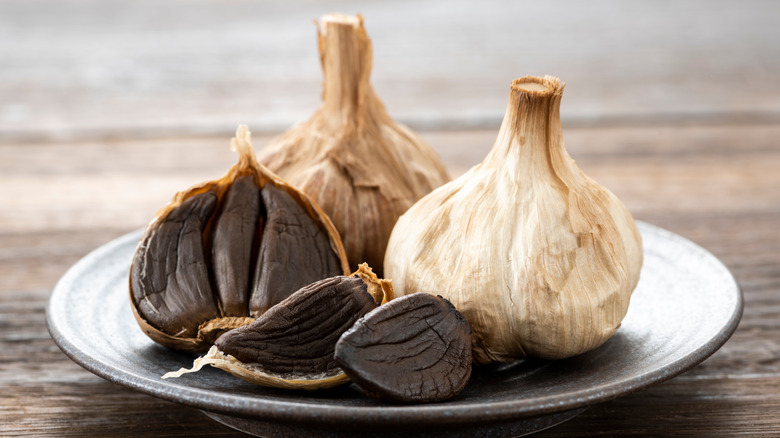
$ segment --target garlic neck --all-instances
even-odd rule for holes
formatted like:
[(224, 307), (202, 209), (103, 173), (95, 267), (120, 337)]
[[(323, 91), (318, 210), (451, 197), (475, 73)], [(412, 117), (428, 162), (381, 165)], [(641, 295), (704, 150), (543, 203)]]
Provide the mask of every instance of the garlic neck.
[(506, 112), (495, 145), (481, 165), (489, 168), (509, 170), (517, 179), (533, 177), (538, 178), (548, 175), (552, 176), (557, 166), (566, 155), (562, 139), (560, 116), (560, 103), (564, 85), (559, 79), (549, 76), (542, 78), (532, 76), (513, 80)]
[(324, 76), (323, 107), (327, 109), (328, 113), (340, 115), (344, 120), (350, 120), (354, 118), (354, 114), (367, 105), (367, 100), (373, 96), (373, 91), (369, 82), (369, 78), (372, 66), (372, 52), (371, 43), (363, 26), (363, 20), (361, 16), (350, 16), (339, 14), (331, 14), (323, 17), (319, 27), (319, 42), (320, 58)]

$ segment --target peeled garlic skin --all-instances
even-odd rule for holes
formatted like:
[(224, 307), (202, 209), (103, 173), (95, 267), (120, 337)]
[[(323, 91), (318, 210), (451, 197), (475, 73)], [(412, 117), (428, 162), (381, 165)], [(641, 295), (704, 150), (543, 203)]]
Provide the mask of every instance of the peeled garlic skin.
[(385, 258), (385, 277), (392, 280), (397, 296), (421, 291), (444, 296), (465, 316), (473, 330), (474, 359), (478, 363), (506, 362), (525, 357), (557, 359), (573, 356), (598, 347), (616, 332), (628, 308), (631, 293), (638, 282), (642, 259), (641, 237), (629, 212), (613, 194), (580, 171), (563, 147), (559, 111), (563, 85), (556, 77), (528, 78), (513, 81), (507, 112), (494, 147), (484, 161), (460, 177), (425, 196), (400, 217), (390, 237)]

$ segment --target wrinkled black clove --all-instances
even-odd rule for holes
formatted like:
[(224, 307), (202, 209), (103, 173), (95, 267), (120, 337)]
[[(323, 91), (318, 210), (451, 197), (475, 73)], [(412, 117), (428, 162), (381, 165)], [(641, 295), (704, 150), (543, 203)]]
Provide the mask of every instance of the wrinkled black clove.
[(442, 401), (456, 396), (467, 384), (471, 374), (472, 359), (471, 352), (471, 330), (468, 323), (453, 306), (450, 302), (441, 297), (423, 293), (416, 293), (393, 300), (366, 315), (341, 337), (336, 346), (335, 359), (346, 374), (372, 397), (400, 403), (417, 403)]
[(222, 335), (215, 344), (222, 353), (229, 354), (244, 363), (256, 365), (266, 371), (277, 374), (302, 375), (313, 375), (332, 372), (338, 367), (333, 357), (336, 343), (342, 334), (361, 317), (379, 305), (367, 291), (366, 284), (358, 277), (337, 276), (313, 283), (299, 290), (283, 301), (271, 308), (251, 324), (233, 330)]

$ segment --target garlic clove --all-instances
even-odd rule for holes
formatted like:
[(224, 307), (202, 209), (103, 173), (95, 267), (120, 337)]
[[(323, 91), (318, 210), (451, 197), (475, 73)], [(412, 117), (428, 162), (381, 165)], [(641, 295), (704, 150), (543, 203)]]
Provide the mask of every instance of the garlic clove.
[(217, 296), (224, 313), (234, 315), (246, 314), (246, 304), (248, 300), (249, 286), (252, 282), (251, 263), (254, 243), (262, 238), (263, 223), (260, 201), (260, 190), (256, 185), (252, 175), (243, 175), (236, 178), (225, 194), (222, 211), (215, 221), (212, 242), (212, 265)]
[(439, 402), (455, 397), (467, 386), (472, 370), (471, 343), (471, 331), (467, 322), (449, 302), (441, 297), (423, 293), (416, 293), (396, 299), (371, 311), (358, 320), (354, 325), (341, 335), (335, 347), (334, 358), (347, 375), (371, 397), (401, 403), (416, 403)]
[(513, 81), (506, 114), (494, 146), (485, 159), (463, 175), (422, 198), (399, 219), (390, 238), (385, 259), (385, 276), (392, 280), (398, 296), (420, 291), (441, 295), (453, 303), (472, 326), (474, 359), (479, 363), (505, 362), (524, 357), (565, 358), (596, 348), (615, 333), (628, 308), (631, 293), (638, 281), (642, 260), (641, 238), (629, 212), (613, 194), (580, 171), (563, 146), (559, 108), (564, 85), (558, 78), (527, 77)]
[(322, 106), (306, 121), (297, 125), (271, 142), (260, 154), (260, 161), (281, 177), (310, 196), (328, 215), (340, 233), (351, 267), (363, 262), (376, 267), (380, 277), (388, 238), (398, 217), (418, 199), (449, 180), (446, 169), (433, 149), (407, 128), (394, 122), (375, 93), (369, 81), (372, 64), (372, 47), (363, 25), (363, 17), (338, 14), (323, 16), (318, 25), (319, 52), (324, 76)]
[(266, 185), (260, 193), (267, 215), (264, 225), (262, 239), (259, 247), (249, 308), (251, 316), (257, 317), (301, 287), (323, 278), (323, 272), (337, 273), (342, 270), (339, 260), (331, 249), (327, 229), (321, 226), (316, 219), (308, 214), (303, 206), (285, 190), (273, 185)]

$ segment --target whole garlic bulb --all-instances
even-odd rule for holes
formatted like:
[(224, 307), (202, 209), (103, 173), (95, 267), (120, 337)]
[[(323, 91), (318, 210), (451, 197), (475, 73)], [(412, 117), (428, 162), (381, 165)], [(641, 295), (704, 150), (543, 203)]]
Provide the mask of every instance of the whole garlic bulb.
[(362, 17), (332, 14), (324, 16), (319, 24), (319, 49), (324, 78), (324, 102), (312, 117), (273, 140), (260, 154), (260, 161), (278, 175), (310, 196), (329, 216), (341, 236), (351, 267), (364, 262), (376, 268), (380, 278), (387, 241), (397, 218), (422, 196), (449, 180), (446, 169), (434, 150), (408, 129), (396, 123), (390, 118), (369, 82), (372, 60), (371, 42), (364, 29)]
[(441, 295), (451, 301), (472, 326), (475, 361), (479, 363), (505, 362), (524, 357), (555, 359), (574, 356), (599, 346), (615, 333), (628, 309), (631, 294), (638, 282), (643, 257), (641, 238), (631, 215), (613, 194), (581, 172), (564, 148), (560, 119), (560, 103), (564, 85), (557, 77), (523, 77), (512, 82), (508, 107), (495, 144), (482, 163), (421, 199), (398, 220), (390, 239), (385, 259), (385, 277), (392, 279), (397, 296), (422, 291)]

